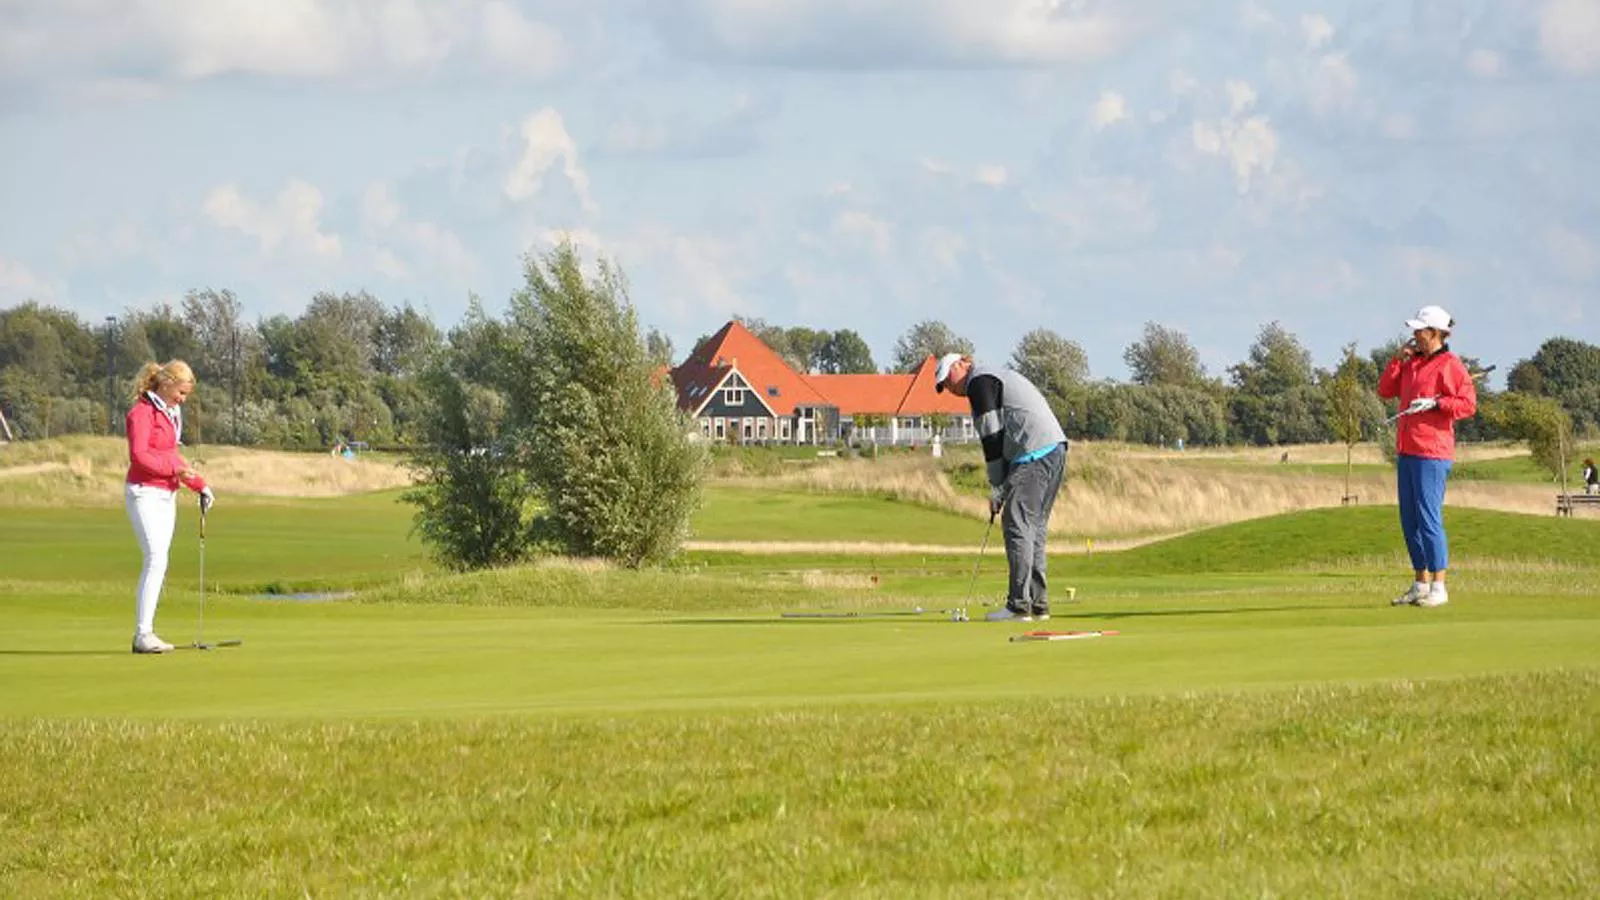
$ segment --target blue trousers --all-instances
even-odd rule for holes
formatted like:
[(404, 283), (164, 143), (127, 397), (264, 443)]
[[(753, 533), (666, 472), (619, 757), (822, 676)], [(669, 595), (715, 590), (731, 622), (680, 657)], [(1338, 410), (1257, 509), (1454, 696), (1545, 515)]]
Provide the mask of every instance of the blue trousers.
[(1447, 479), (1453, 463), (1448, 460), (1426, 458), (1401, 454), (1397, 461), (1398, 504), (1401, 525), (1413, 569), (1428, 572), (1437, 572), (1448, 569), (1448, 543), (1443, 523), (1442, 509)]

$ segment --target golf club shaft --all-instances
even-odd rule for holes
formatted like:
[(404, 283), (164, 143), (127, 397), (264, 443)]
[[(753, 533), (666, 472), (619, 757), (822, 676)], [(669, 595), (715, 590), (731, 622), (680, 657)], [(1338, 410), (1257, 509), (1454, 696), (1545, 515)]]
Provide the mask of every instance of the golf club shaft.
[(206, 515), (203, 508), (200, 516), (199, 539), (199, 590), (200, 594), (196, 644), (198, 646), (204, 644), (203, 635), (206, 597), (205, 580), (205, 533)]

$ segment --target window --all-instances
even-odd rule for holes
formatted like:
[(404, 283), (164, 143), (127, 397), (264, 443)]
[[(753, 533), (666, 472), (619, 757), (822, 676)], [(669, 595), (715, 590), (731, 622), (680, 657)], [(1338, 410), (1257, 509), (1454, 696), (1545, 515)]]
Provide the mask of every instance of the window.
[(735, 408), (742, 407), (745, 403), (745, 399), (746, 389), (742, 387), (725, 387), (723, 393), (723, 400), (725, 405), (731, 408)]
[(746, 418), (741, 421), (741, 439), (746, 440), (750, 440), (752, 436), (752, 419)]
[(786, 417), (779, 420), (778, 426), (779, 430), (779, 439), (786, 441), (791, 438), (792, 430), (792, 420)]
[(778, 387), (774, 385), (767, 388), (767, 393), (769, 397), (775, 398), (781, 395)]
[(712, 423), (710, 419), (704, 418), (700, 418), (700, 429), (703, 437), (711, 437), (712, 433)]
[(766, 440), (768, 436), (769, 420), (765, 418), (759, 418), (756, 423), (756, 436), (758, 440)]
[(725, 419), (719, 417), (714, 419), (714, 426), (715, 438), (718, 440), (724, 440), (726, 437), (726, 423)]

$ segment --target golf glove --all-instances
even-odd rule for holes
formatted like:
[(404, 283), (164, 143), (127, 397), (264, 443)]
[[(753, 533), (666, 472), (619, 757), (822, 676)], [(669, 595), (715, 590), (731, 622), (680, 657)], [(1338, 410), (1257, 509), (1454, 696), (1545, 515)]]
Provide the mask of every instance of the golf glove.
[(1438, 402), (1436, 398), (1430, 397), (1418, 397), (1411, 402), (1405, 413), (1412, 415), (1432, 410), (1438, 408)]
[(996, 486), (991, 489), (991, 493), (989, 506), (992, 517), (999, 514), (1003, 505), (1005, 495), (1004, 486)]
[(199, 495), (200, 510), (203, 514), (209, 511), (214, 503), (214, 493), (209, 486), (202, 489)]

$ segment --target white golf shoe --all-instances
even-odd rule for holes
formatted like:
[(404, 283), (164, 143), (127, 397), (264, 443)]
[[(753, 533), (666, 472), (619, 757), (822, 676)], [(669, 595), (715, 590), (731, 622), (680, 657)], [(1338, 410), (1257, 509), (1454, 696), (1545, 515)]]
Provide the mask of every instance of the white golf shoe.
[(1421, 601), (1429, 594), (1429, 586), (1421, 582), (1414, 582), (1409, 589), (1391, 601), (1391, 606), (1414, 605), (1421, 605)]
[(1449, 603), (1448, 594), (1445, 585), (1435, 582), (1427, 593), (1416, 601), (1416, 605), (1424, 607), (1437, 607)]
[(136, 654), (159, 654), (174, 651), (174, 646), (164, 641), (153, 633), (142, 633), (133, 637), (132, 652)]

